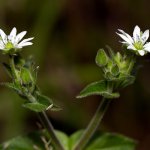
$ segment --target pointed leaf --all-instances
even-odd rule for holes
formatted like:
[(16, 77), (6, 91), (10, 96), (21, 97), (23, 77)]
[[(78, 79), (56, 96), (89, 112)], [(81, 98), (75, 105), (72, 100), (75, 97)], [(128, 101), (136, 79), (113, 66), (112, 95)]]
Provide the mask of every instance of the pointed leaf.
[(103, 80), (101, 81), (92, 83), (85, 87), (80, 93), (77, 97), (77, 98), (81, 98), (86, 97), (92, 95), (100, 95), (105, 97), (106, 98), (118, 98), (120, 96), (119, 93), (111, 93), (108, 88), (107, 86), (107, 82)]
[(53, 104), (49, 105), (49, 106), (36, 102), (32, 103), (27, 103), (23, 104), (23, 108), (24, 107), (36, 112), (40, 112), (44, 111), (48, 109), (48, 107), (52, 107)]
[(85, 130), (81, 130), (77, 131), (70, 136), (69, 141), (69, 146), (70, 150), (74, 149), (73, 148), (77, 143), (81, 137), (84, 131)]
[(45, 150), (45, 146), (43, 141), (42, 140), (43, 134), (39, 132), (35, 132), (24, 136), (19, 136), (12, 139), (6, 142), (0, 146), (1, 149), (4, 150), (35, 150), (33, 149), (41, 150)]
[(87, 146), (86, 150), (135, 150), (136, 144), (137, 143), (133, 140), (124, 136), (119, 134), (109, 133), (103, 133), (101, 134), (91, 141), (91, 143)]
[(15, 83), (10, 83), (4, 82), (6, 83), (1, 83), (1, 85), (5, 86), (13, 90), (19, 94), (21, 94), (21, 92), (17, 85), (13, 84)]
[(60, 141), (65, 150), (70, 150), (69, 147), (69, 138), (66, 134), (61, 131), (56, 130), (56, 134)]
[[(62, 110), (60, 107), (53, 103), (53, 100), (46, 96), (41, 94), (38, 92), (37, 93), (37, 98), (38, 102), (42, 104), (47, 105), (47, 110), (50, 109), (52, 111), (58, 111)], [(53, 105), (52, 106), (52, 104), (53, 104)], [(49, 106), (50, 106), (50, 107), (49, 108)]]

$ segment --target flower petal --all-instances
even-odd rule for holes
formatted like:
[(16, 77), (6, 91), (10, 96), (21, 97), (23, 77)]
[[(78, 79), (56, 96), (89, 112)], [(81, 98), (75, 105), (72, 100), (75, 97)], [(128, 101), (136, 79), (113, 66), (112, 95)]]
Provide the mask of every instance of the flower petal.
[(15, 27), (14, 27), (10, 33), (10, 35), (8, 35), (8, 38), (13, 44), (16, 36), (17, 30)]
[(144, 44), (147, 40), (149, 36), (149, 30), (146, 30), (142, 35), (141, 39)]
[(31, 38), (25, 39), (18, 44), (22, 44), (31, 40), (35, 38), (33, 37)]
[(136, 49), (133, 45), (129, 45), (127, 48), (127, 49), (136, 50)]
[(117, 30), (119, 31), (124, 35), (133, 43), (134, 42), (131, 36), (122, 30), (120, 29)]
[(140, 28), (136, 25), (133, 32), (133, 37), (135, 42), (139, 41), (140, 39)]
[(144, 56), (145, 52), (144, 50), (138, 50), (138, 53), (142, 56)]
[(19, 42), (18, 47), (22, 47), (34, 44), (31, 42), (23, 42), (25, 43), (20, 43)]
[(0, 48), (2, 51), (5, 47), (4, 43), (1, 41), (0, 42)]
[(147, 43), (143, 46), (146, 51), (150, 52), (150, 42)]
[(10, 33), (10, 37), (11, 36), (15, 37), (17, 32), (17, 29), (14, 27)]
[(116, 34), (118, 34), (121, 38), (127, 42), (127, 44), (130, 44), (128, 45), (132, 44), (132, 40), (131, 42), (130, 39), (124, 35), (116, 32)]
[(15, 42), (17, 43), (26, 35), (27, 31), (24, 31), (20, 33), (16, 36)]
[(4, 31), (0, 29), (0, 35), (2, 39), (5, 44), (7, 43), (7, 36), (4, 32)]

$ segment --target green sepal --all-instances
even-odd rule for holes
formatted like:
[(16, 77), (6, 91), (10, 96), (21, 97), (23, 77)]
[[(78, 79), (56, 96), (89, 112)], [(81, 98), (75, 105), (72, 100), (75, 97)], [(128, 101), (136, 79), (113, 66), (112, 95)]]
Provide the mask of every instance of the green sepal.
[(111, 47), (107, 45), (106, 46), (107, 50), (108, 48), (109, 55), (111, 58), (112, 60), (114, 58), (115, 54)]
[(96, 64), (101, 67), (102, 67), (106, 65), (107, 65), (109, 57), (108, 59), (108, 57), (106, 53), (103, 49), (101, 49), (97, 52), (96, 59)]
[(114, 76), (117, 76), (119, 73), (119, 67), (117, 65), (113, 65), (115, 66), (112, 66), (111, 70), (111, 74)]
[(34, 82), (33, 78), (30, 72), (30, 70), (28, 70), (28, 69), (23, 67), (22, 69), (21, 67), (21, 71), (20, 76), (23, 83), (24, 84), (29, 84), (33, 82)]
[(95, 82), (94, 82), (85, 87), (80, 93), (77, 97), (77, 98), (81, 98), (93, 95), (99, 95), (104, 96), (104, 97), (109, 99), (113, 98), (117, 98), (121, 95), (118, 93), (112, 93), (109, 88), (108, 86), (108, 82), (104, 80), (101, 81)]
[(117, 52), (115, 56), (114, 55), (113, 60), (118, 64), (120, 64), (121, 63), (123, 59), (122, 55), (118, 52)]

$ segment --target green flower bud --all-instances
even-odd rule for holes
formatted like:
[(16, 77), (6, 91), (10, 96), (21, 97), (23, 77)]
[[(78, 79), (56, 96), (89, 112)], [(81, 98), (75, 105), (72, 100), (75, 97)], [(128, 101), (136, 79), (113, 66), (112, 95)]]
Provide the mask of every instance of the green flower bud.
[(22, 83), (26, 85), (26, 84), (30, 84), (34, 81), (32, 76), (29, 70), (25, 68), (22, 68), (21, 71), (20, 76)]
[(107, 55), (103, 49), (100, 49), (97, 54), (96, 59), (96, 64), (101, 67), (106, 66), (108, 62), (108, 58), (109, 59)]

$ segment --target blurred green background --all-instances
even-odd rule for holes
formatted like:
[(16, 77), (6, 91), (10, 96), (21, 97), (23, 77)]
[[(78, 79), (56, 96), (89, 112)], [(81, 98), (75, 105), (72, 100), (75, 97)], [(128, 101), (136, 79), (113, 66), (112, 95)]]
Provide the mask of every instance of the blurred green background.
[[(139, 25), (143, 30), (150, 29), (150, 1), (146, 0), (91, 0), (16, 0), (0, 0), (0, 28), (2, 29), (8, 34), (13, 27), (17, 27), (19, 33), (24, 30), (28, 31), (27, 37), (35, 37), (33, 46), (28, 47), (23, 49), (23, 56), (34, 55), (37, 65), (40, 66), (38, 79), (38, 83), (44, 94), (54, 99), (56, 103), (60, 105), (63, 109), (61, 112), (47, 112), (52, 121), (57, 129), (62, 130), (70, 134), (76, 130), (85, 127), (95, 111), (101, 98), (94, 96), (78, 100), (75, 97), (85, 85), (93, 81), (100, 80), (102, 77), (100, 69), (95, 64), (94, 60), (98, 49), (109, 45), (115, 50), (119, 51), (122, 45), (118, 42), (120, 39), (115, 33), (119, 27), (129, 33), (132, 33), (134, 26)], [(121, 97), (113, 101), (101, 124), (100, 129), (105, 131), (118, 132), (135, 139), (139, 141), (137, 149), (140, 150), (148, 150), (150, 146), (150, 77), (150, 54), (139, 59), (143, 67), (139, 71), (135, 84), (126, 88), (121, 91)], [(24, 101), (13, 92), (4, 87), (0, 87), (0, 143), (17, 135), (24, 134), (37, 129), (38, 117), (31, 111), (20, 106)], [(0, 81), (2, 82), (10, 80), (1, 64), (0, 71)], [(0, 62), (6, 61), (8, 59), (4, 56), (0, 54)]]

